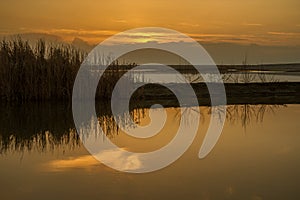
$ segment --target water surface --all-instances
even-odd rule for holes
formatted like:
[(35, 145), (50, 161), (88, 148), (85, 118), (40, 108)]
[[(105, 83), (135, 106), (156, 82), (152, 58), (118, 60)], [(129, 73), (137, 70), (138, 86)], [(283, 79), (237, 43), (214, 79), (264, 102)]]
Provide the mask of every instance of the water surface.
[[(69, 106), (64, 105), (28, 105), (24, 106), (2, 107), (0, 132), (1, 142), (0, 169), (1, 185), (0, 189), (1, 199), (81, 199), (85, 198), (110, 199), (298, 199), (300, 195), (299, 189), (300, 181), (300, 126), (299, 121), (300, 105), (234, 105), (228, 106), (228, 114), (222, 135), (211, 153), (203, 159), (198, 159), (198, 153), (204, 137), (209, 122), (210, 112), (210, 107), (200, 107), (201, 113), (201, 120), (198, 133), (192, 145), (182, 157), (168, 167), (155, 172), (144, 174), (130, 174), (116, 171), (101, 164), (90, 155), (79, 140), (76, 134)], [(180, 121), (179, 108), (166, 108), (167, 120), (165, 127), (156, 135), (148, 139), (133, 139), (116, 128), (109, 114), (99, 114), (98, 119), (100, 124), (106, 124), (104, 129), (111, 140), (120, 147), (137, 152), (143, 152), (152, 151), (165, 145), (172, 139)], [(145, 125), (149, 123), (149, 109), (135, 109), (131, 114), (136, 122)], [(158, 109), (153, 112), (159, 117), (162, 110)], [(123, 116), (124, 120), (131, 116)]]

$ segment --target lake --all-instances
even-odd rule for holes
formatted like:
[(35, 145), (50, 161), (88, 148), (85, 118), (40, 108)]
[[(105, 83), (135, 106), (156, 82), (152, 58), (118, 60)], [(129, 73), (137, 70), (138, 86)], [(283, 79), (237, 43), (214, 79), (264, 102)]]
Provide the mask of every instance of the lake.
[[(300, 183), (300, 125), (299, 121), (300, 109), (300, 104), (286, 105), (228, 105), (226, 120), (222, 134), (214, 148), (208, 156), (203, 159), (198, 159), (198, 153), (210, 120), (210, 107), (200, 106), (201, 117), (196, 137), (189, 149), (176, 161), (169, 166), (154, 172), (142, 174), (133, 174), (116, 171), (102, 164), (91, 156), (77, 136), (74, 125), (70, 105), (57, 103), (34, 103), (21, 105), (2, 105), (0, 112), (1, 117), (0, 136), (0, 175), (1, 179), (0, 186), (1, 199), (251, 199), (255, 200), (264, 199), (300, 199), (299, 187)], [(165, 109), (167, 118), (164, 128), (155, 136), (145, 139), (134, 139), (116, 128), (111, 116), (104, 110), (98, 111), (98, 119), (111, 141), (120, 147), (136, 152), (145, 152), (152, 151), (164, 146), (173, 138), (180, 121), (179, 108), (170, 107)], [(124, 120), (131, 116), (135, 122), (141, 125), (146, 125), (150, 122), (149, 115), (149, 108), (139, 108), (132, 111), (130, 116), (123, 116)], [(152, 111), (158, 119), (164, 110), (157, 108)]]

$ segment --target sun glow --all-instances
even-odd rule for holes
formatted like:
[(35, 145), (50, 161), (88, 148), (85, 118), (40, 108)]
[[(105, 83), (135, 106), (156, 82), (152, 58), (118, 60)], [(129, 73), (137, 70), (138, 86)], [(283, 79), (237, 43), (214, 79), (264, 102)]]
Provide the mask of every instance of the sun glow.
[[(300, 6), (300, 1), (288, 0), (275, 2), (271, 0), (262, 1), (258, 0), (244, 1), (233, 0), (225, 3), (215, 0), (207, 1), (187, 0), (183, 2), (179, 0), (167, 1), (157, 1), (159, 0), (141, 2), (136, 0), (122, 1), (97, 1), (93, 0), (83, 1), (75, 0), (71, 2), (67, 1), (48, 0), (42, 1), (25, 0), (23, 1), (0, 1), (0, 16), (2, 20), (0, 24), (0, 35), (20, 33), (44, 32), (61, 36), (64, 39), (69, 41), (77, 37), (81, 38), (90, 43), (97, 43), (114, 34), (122, 31), (139, 27), (161, 27), (173, 29), (188, 34), (189, 36), (196, 35), (195, 38), (201, 41), (212, 42), (247, 43), (251, 44), (276, 45), (300, 45), (300, 28), (299, 24), (300, 14), (298, 10)], [(142, 33), (140, 38), (135, 40), (135, 42), (148, 42), (155, 41), (155, 38), (160, 36), (151, 33)]]

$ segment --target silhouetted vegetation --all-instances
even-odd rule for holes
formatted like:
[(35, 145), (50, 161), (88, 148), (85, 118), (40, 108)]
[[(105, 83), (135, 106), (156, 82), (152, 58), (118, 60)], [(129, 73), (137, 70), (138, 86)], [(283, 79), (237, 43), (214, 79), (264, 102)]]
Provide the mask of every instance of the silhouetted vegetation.
[(13, 41), (9, 41), (3, 40), (0, 44), (0, 96), (2, 100), (11, 101), (39, 100), (52, 99), (66, 99), (70, 98), (76, 74), (81, 63), (84, 58), (85, 54), (68, 46), (55, 46), (57, 47), (46, 46), (44, 41), (40, 40), (35, 46), (30, 46), (28, 42), (24, 41), (19, 38)]
[[(77, 72), (80, 66), (87, 54), (67, 45), (60, 45), (56, 46), (46, 45), (44, 41), (40, 40), (33, 46), (19, 38), (12, 41), (4, 40), (0, 41), (0, 99), (6, 101), (51, 100), (66, 100), (71, 99), (73, 87)], [(111, 64), (108, 69), (103, 75), (100, 80), (96, 96), (98, 98), (110, 98), (111, 92), (116, 82), (126, 71), (122, 70), (120, 64), (116, 61)], [(127, 68), (135, 67), (135, 64), (128, 64)]]
[[(44, 41), (40, 40), (35, 45), (31, 45), (27, 42), (19, 38), (12, 41), (4, 40), (0, 42), (0, 101), (15, 101), (22, 102), (26, 101), (61, 100), (71, 100), (74, 82), (79, 68), (84, 59), (87, 55), (71, 46), (65, 45), (55, 45), (57, 46), (46, 45)], [(219, 67), (222, 73), (222, 77), (225, 82), (226, 92), (229, 94), (239, 94), (233, 98), (239, 97), (240, 92), (248, 91), (255, 85), (255, 93), (261, 90), (272, 89), (276, 81), (263, 73), (255, 74), (249, 71), (254, 66), (248, 66), (245, 61), (242, 66), (234, 67), (239, 70), (235, 72), (225, 71), (223, 67)], [(97, 87), (96, 96), (97, 99), (110, 99), (112, 91), (120, 77), (130, 69), (137, 65), (134, 63), (120, 63), (116, 60), (107, 68), (101, 77)], [(202, 78), (199, 74), (194, 74), (194, 71), (189, 70), (190, 66), (171, 66), (183, 73), (187, 80), (196, 86), (199, 82), (200, 93), (203, 93), (201, 84)], [(155, 92), (153, 87), (148, 87), (149, 91), (140, 90), (133, 98), (137, 99), (144, 98), (149, 94), (156, 96), (155, 97), (165, 95), (162, 90)], [(131, 74), (128, 77), (130, 81), (138, 80), (143, 82), (142, 74)], [(286, 93), (293, 90), (295, 83), (283, 83)], [(109, 61), (110, 58), (98, 58), (100, 63)], [(281, 96), (282, 91), (274, 90), (272, 94)], [(252, 82), (255, 78), (260, 82), (258, 87)], [(239, 86), (237, 87), (226, 87), (231, 83)], [(82, 89), (82, 91), (89, 91), (89, 87)], [(247, 92), (248, 97), (252, 96), (253, 92), (251, 94)], [(96, 73), (98, 69), (90, 74)], [(210, 77), (209, 71), (206, 75)], [(238, 72), (242, 74), (234, 74)]]

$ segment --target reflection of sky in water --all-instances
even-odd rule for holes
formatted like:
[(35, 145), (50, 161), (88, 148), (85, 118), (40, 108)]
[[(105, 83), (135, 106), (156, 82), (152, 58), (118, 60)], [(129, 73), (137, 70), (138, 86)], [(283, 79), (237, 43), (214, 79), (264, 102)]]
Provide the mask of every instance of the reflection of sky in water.
[[(100, 163), (93, 156), (89, 155), (86, 155), (77, 157), (72, 157), (65, 159), (53, 160), (47, 163), (42, 166), (45, 170), (54, 171), (59, 171), (68, 170), (74, 168), (88, 168), (92, 166), (98, 166)], [(123, 151), (119, 151), (121, 150), (117, 148), (113, 149), (104, 151), (97, 155), (97, 157), (100, 157), (104, 162), (109, 163), (113, 166), (119, 166), (117, 167), (123, 170), (132, 170), (137, 169), (141, 167), (141, 163), (138, 157), (139, 156), (126, 156)]]
[[(221, 138), (210, 155), (200, 161), (196, 155), (203, 140), (208, 121), (208, 112), (203, 112), (198, 135), (189, 149), (178, 161), (166, 168), (153, 173), (139, 175), (119, 173), (104, 166), (89, 155), (82, 145), (72, 149), (66, 144), (59, 149), (44, 152), (35, 150), (28, 152), (17, 152), (11, 151), (0, 155), (0, 162), (1, 190), (2, 199), (52, 199), (58, 197), (63, 198), (82, 199), (87, 197), (94, 198), (104, 197), (108, 199), (144, 199), (148, 197), (152, 199), (160, 198), (171, 199), (285, 199), (297, 199), (299, 195), (299, 176), (300, 162), (299, 158), (300, 126), (298, 122), (300, 111), (299, 105), (293, 105), (263, 108), (259, 105), (253, 107), (247, 106), (238, 106), (239, 109), (228, 108), (235, 120), (227, 119)], [(113, 150), (109, 150), (102, 155), (112, 162), (123, 163), (128, 161), (123, 155)], [(136, 140), (130, 141), (124, 134), (120, 134), (111, 139), (122, 148), (129, 148), (131, 144), (136, 144)], [(138, 158), (131, 158), (126, 166), (127, 168), (139, 166)], [(246, 130), (241, 122), (242, 114), (247, 110), (253, 114), (247, 115), (251, 120), (245, 119)], [(257, 119), (258, 110), (267, 109), (261, 122)], [(177, 109), (167, 109), (167, 117), (174, 117)], [(156, 147), (158, 140), (148, 145)], [(165, 144), (168, 140), (162, 138), (161, 143)], [(208, 109), (204, 107), (204, 111)]]

